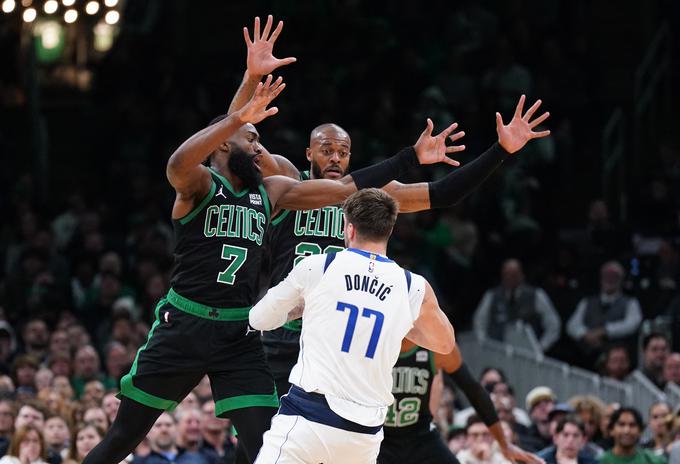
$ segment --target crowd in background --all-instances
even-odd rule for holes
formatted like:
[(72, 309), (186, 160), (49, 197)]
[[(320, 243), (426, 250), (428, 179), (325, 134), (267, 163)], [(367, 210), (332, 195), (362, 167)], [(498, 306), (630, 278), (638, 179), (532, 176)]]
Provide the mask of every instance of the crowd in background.
[[(279, 102), (280, 113), (260, 126), (262, 142), (271, 152), (285, 154), (303, 170), (309, 130), (322, 122), (337, 122), (352, 136), (352, 167), (364, 166), (414, 141), (429, 115), (439, 128), (456, 119), (467, 133), (465, 163), (494, 142), (494, 111), (509, 114), (521, 92), (545, 101), (553, 137), (532, 144), (504, 164), (478, 191), (454, 208), (400, 216), (388, 253), (397, 261), (428, 278), (457, 330), (473, 329), (482, 337), (503, 340), (503, 327), (519, 320), (534, 327), (541, 347), (547, 354), (620, 380), (638, 368), (659, 387), (680, 380), (680, 147), (667, 131), (648, 151), (639, 172), (641, 191), (630, 192), (627, 216), (601, 197), (601, 130), (613, 102), (614, 75), (596, 52), (606, 34), (590, 24), (591, 2), (544, 2), (432, 2), (442, 10), (425, 28), (413, 27), (408, 20), (421, 14), (417, 2), (365, 2), (327, 3), (269, 2), (286, 23), (279, 56), (296, 55), (300, 61), (283, 72), (289, 85)], [(22, 71), (0, 71), (0, 150), (3, 154), (0, 187), (0, 436), (7, 455), (38, 451), (49, 463), (79, 459), (97, 442), (115, 414), (118, 380), (130, 367), (149, 330), (154, 305), (168, 289), (172, 263), (173, 231), (168, 217), (175, 194), (165, 180), (164, 162), (180, 142), (226, 108), (246, 66), (240, 29), (253, 16), (247, 6), (229, 5), (229, 15), (206, 15), (187, 2), (129, 2), (115, 47), (94, 69), (89, 91), (73, 93), (54, 80), (54, 68), (39, 69), (45, 105), (41, 116), (49, 134), (49, 178), (39, 172), (31, 152), (31, 109)], [(497, 378), (485, 382), (512, 439), (536, 452), (572, 435), (585, 435), (589, 459), (610, 456), (620, 418), (639, 434), (648, 424), (654, 442), (644, 444), (659, 456), (666, 455), (678, 434), (677, 405), (657, 405), (650, 411), (633, 411), (590, 398), (555, 398), (547, 389), (517, 405), (499, 370)], [(145, 462), (229, 462), (236, 441), (227, 422), (212, 417), (209, 387), (203, 382), (173, 414), (163, 415), (134, 459)], [(454, 391), (445, 390), (437, 421), (462, 463), (500, 462), (483, 426), (471, 415), (454, 412)], [(2, 55), (21, 63), (18, 44), (8, 23), (0, 23)], [(445, 171), (434, 167), (403, 181), (435, 179)], [(641, 334), (642, 321), (656, 319), (660, 330)], [(333, 24), (301, 19), (333, 15)], [(653, 25), (664, 11), (644, 13)], [(224, 18), (241, 18), (225, 33)], [(433, 42), (432, 29), (448, 31)], [(340, 48), (335, 33), (344, 33)]]

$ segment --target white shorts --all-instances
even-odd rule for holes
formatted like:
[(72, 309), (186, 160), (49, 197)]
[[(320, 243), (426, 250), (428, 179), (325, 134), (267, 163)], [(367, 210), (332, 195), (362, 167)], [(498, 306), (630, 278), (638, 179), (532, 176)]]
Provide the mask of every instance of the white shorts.
[(345, 464), (360, 464), (375, 463), (380, 450), (380, 444), (383, 438), (382, 430), (375, 434), (367, 434), (348, 431), (315, 422), (310, 421), (301, 416), (277, 414), (272, 420), (271, 429), (264, 434), (262, 447), (256, 459), (255, 464), (287, 464), (291, 463), (320, 464), (340, 463)]

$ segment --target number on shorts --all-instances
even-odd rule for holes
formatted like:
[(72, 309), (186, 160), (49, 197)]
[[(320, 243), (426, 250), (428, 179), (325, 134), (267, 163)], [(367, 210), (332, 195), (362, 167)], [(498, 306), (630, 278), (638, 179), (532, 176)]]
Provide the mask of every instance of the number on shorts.
[(303, 259), (308, 256), (319, 254), (325, 254), (343, 251), (345, 249), (342, 247), (331, 245), (326, 246), (323, 250), (319, 244), (307, 242), (299, 242), (295, 248), (296, 257), (294, 260), (294, 265), (296, 265)]
[(386, 418), (385, 425), (395, 427), (405, 427), (414, 424), (418, 421), (421, 403), (421, 399), (417, 397), (407, 397), (400, 400), (398, 404), (395, 402), (389, 407)]
[(226, 269), (218, 274), (217, 282), (228, 285), (233, 285), (235, 281), (235, 274), (242, 266), (246, 260), (248, 251), (246, 248), (224, 244), (222, 250), (221, 258), (227, 260), (232, 260)]
[[(359, 310), (357, 306), (342, 302), (338, 302), (335, 310), (342, 311), (349, 310), (348, 320), (341, 348), (342, 352), (349, 352), (357, 321)], [(371, 319), (371, 316), (375, 316), (374, 325), (365, 355), (373, 360), (384, 321), (384, 314), (378, 311), (367, 308), (363, 308), (361, 316)]]

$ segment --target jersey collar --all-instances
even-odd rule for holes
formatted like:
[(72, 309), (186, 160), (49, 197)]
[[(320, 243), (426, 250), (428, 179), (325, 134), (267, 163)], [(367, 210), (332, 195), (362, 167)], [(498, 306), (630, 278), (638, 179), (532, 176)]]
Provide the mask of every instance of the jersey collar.
[(394, 262), (388, 258), (378, 254), (354, 248), (348, 248), (345, 250), (356, 253), (365, 257), (382, 262)]

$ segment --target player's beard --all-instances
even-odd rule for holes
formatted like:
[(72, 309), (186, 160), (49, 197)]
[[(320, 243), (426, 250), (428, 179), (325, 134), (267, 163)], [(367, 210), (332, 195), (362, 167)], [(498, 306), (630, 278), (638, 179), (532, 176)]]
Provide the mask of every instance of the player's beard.
[(228, 166), (232, 173), (238, 177), (243, 183), (246, 188), (255, 189), (262, 183), (262, 176), (255, 163), (253, 160), (253, 156), (238, 147), (233, 147), (228, 163)]
[[(311, 165), (311, 169), (313, 177), (311, 178), (316, 179), (323, 179), (323, 173), (319, 165), (316, 161), (312, 160)], [(343, 171), (340, 165), (338, 164), (339, 165), (335, 165), (341, 173), (341, 177), (343, 177), (347, 174), (347, 170)]]

